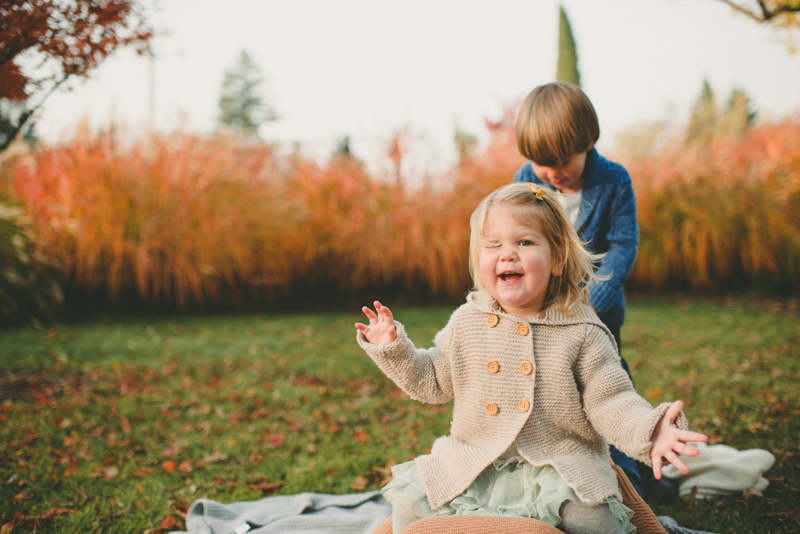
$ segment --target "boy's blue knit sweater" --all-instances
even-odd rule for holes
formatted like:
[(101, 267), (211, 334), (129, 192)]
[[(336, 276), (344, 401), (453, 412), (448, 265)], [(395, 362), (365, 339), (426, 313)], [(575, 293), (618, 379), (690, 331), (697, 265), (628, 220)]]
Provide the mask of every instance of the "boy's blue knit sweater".
[[(588, 151), (583, 176), (582, 202), (575, 224), (579, 236), (593, 253), (607, 253), (596, 270), (597, 275), (610, 276), (608, 280), (592, 283), (588, 288), (590, 292), (590, 303), (596, 310), (600, 318), (614, 334), (619, 345), (619, 331), (624, 321), (625, 305), (623, 286), (632, 268), (637, 252), (639, 233), (636, 215), (636, 201), (630, 177), (625, 168), (604, 158), (593, 148)], [(531, 182), (553, 189), (550, 185), (545, 183), (536, 176), (530, 163), (526, 163), (515, 173), (514, 182)]]

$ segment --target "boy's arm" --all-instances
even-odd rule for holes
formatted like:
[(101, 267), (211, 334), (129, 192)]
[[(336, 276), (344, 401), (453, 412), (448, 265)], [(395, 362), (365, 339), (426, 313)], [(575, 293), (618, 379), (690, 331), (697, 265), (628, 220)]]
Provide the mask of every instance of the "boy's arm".
[[(592, 282), (587, 288), (590, 293), (589, 302), (599, 314), (606, 313), (614, 300), (621, 290), (630, 273), (636, 257), (639, 239), (639, 231), (637, 217), (636, 201), (629, 175), (625, 172), (625, 177), (618, 185), (613, 195), (609, 211), (610, 217), (608, 228), (605, 237), (609, 247), (607, 253), (600, 263), (596, 271), (597, 276), (610, 277), (606, 280)], [(596, 239), (596, 236), (583, 236), (588, 239)]]
[(449, 360), (446, 351), (450, 350), (453, 337), (449, 323), (434, 339), (435, 346), (428, 349), (417, 349), (407, 336), (401, 323), (393, 321), (392, 328), (395, 339), (388, 343), (380, 344), (370, 343), (365, 335), (365, 331), (360, 328), (357, 337), (358, 343), (376, 363), (383, 372), (413, 399), (423, 402), (440, 404), (452, 400), (453, 394)]

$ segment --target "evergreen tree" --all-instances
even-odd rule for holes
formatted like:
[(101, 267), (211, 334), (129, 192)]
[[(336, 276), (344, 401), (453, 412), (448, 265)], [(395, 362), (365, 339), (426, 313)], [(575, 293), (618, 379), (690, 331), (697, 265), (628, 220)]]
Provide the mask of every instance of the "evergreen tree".
[(717, 131), (717, 135), (725, 135), (740, 136), (748, 130), (754, 122), (756, 114), (751, 110), (749, 97), (741, 89), (734, 89), (732, 92), (728, 102), (727, 108), (718, 120)]
[(756, 114), (751, 109), (750, 99), (742, 89), (734, 89), (731, 93), (727, 106), (721, 110), (717, 106), (715, 96), (708, 81), (704, 80), (700, 96), (694, 105), (687, 130), (686, 142), (699, 142), (708, 145), (715, 137), (732, 136), (740, 136), (748, 130), (754, 122)]
[(229, 127), (238, 132), (251, 136), (257, 136), (259, 126), (265, 122), (276, 120), (277, 116), (272, 106), (264, 101), (261, 96), (255, 91), (264, 80), (260, 71), (246, 51), (242, 51), (237, 65), (232, 69), (225, 72), (221, 95), (219, 102), (220, 113), (218, 119), (219, 125)]
[(571, 28), (568, 18), (563, 6), (560, 6), (559, 35), (559, 51), (556, 77), (556, 81), (570, 82), (576, 85), (580, 86), (580, 76), (577, 64), (578, 60), (575, 40)]
[(692, 142), (700, 142), (704, 144), (709, 144), (716, 133), (718, 117), (718, 112), (713, 91), (707, 79), (703, 83), (703, 87), (700, 95), (693, 108), (687, 130), (687, 141)]

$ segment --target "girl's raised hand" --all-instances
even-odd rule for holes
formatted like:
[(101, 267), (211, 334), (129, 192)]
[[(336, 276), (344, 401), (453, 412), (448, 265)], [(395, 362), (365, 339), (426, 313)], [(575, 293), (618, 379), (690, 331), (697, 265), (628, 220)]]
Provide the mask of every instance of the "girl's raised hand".
[(396, 340), (396, 331), (392, 314), (388, 307), (383, 306), (380, 302), (376, 301), (374, 303), (377, 315), (369, 308), (365, 306), (362, 310), (369, 320), (369, 326), (357, 322), (355, 326), (359, 331), (363, 333), (369, 343), (374, 344), (387, 344)]
[(674, 422), (684, 407), (684, 403), (679, 400), (673, 403), (661, 419), (653, 432), (651, 439), (652, 444), (650, 453), (655, 479), (661, 480), (663, 458), (680, 470), (684, 474), (688, 474), (691, 470), (679, 459), (678, 455), (695, 456), (699, 454), (699, 450), (686, 444), (685, 442), (706, 442), (708, 438), (702, 434), (679, 429)]

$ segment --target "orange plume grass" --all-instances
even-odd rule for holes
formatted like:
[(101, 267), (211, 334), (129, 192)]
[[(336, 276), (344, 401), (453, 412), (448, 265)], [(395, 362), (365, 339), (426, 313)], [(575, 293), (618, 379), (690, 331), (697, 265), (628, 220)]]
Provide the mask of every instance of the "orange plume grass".
[[(16, 196), (26, 205), (47, 255), (60, 259), (66, 281), (89, 294), (103, 287), (111, 297), (134, 294), (143, 301), (185, 306), (292, 294), (296, 289), (326, 288), (333, 294), (358, 294), (389, 286), (459, 302), (471, 285), (468, 270), (469, 216), (482, 197), (508, 181), (523, 162), (515, 143), (513, 110), (509, 109), (498, 123), (486, 123), (492, 138), (488, 146), (476, 155), (465, 154), (452, 169), (416, 188), (403, 183), (404, 153), (396, 135), (390, 148), (395, 173), (386, 177), (375, 177), (354, 157), (337, 155), (322, 165), (297, 154), (281, 159), (270, 146), (229, 137), (174, 134), (153, 136), (125, 144), (110, 132), (90, 134), (83, 128), (68, 143), (41, 148), (2, 171), (12, 176)], [(719, 138), (704, 146), (672, 142), (650, 154), (622, 159), (632, 177), (638, 202), (641, 237), (639, 252), (629, 283), (638, 289), (689, 288), (723, 291), (764, 283), (797, 292), (800, 267), (800, 122), (788, 119), (776, 124), (758, 127), (737, 138)]]

